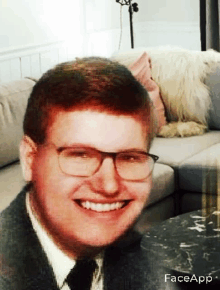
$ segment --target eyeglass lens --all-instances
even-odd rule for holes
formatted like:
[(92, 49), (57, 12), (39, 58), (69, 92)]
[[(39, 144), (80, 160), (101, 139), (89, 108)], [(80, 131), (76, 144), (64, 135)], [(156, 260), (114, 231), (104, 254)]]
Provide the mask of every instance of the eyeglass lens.
[[(65, 173), (69, 175), (87, 177), (93, 175), (99, 168), (103, 159), (102, 153), (94, 149), (90, 148), (67, 148), (60, 152), (59, 158), (59, 162), (61, 170)], [(116, 154), (115, 163), (116, 169), (118, 173), (123, 179), (132, 180), (139, 180), (144, 179), (150, 174), (153, 169), (154, 161), (152, 157), (146, 154), (139, 152), (121, 152)]]

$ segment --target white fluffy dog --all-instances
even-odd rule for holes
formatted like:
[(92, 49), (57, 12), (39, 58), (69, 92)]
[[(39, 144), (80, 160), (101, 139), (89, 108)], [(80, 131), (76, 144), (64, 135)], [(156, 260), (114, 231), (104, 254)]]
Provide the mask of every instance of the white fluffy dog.
[(207, 120), (209, 111), (211, 104), (211, 100), (208, 87), (204, 84), (204, 80), (209, 73), (216, 68), (216, 66), (220, 60), (220, 53), (210, 50), (205, 52), (188, 50), (174, 47), (161, 47), (157, 48), (141, 48), (115, 54), (112, 58), (127, 66), (134, 62), (137, 57), (145, 51), (147, 52), (151, 59), (151, 69), (152, 77), (159, 86), (166, 111), (167, 118), (170, 123), (162, 127), (158, 135), (163, 137), (190, 136), (203, 134), (207, 129)]

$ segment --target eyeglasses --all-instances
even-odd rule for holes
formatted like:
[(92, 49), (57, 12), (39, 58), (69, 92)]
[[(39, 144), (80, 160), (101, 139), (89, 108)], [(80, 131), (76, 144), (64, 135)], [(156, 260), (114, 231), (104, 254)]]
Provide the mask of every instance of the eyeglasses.
[(136, 181), (145, 179), (150, 175), (153, 169), (155, 163), (159, 158), (158, 156), (142, 151), (126, 151), (114, 153), (107, 152), (103, 152), (93, 148), (89, 147), (60, 147), (56, 149), (58, 155), (59, 165), (62, 172), (68, 175), (83, 177), (87, 177), (91, 176), (97, 172), (100, 168), (105, 158), (109, 157), (113, 159), (115, 168), (120, 177), (126, 180), (132, 180)]

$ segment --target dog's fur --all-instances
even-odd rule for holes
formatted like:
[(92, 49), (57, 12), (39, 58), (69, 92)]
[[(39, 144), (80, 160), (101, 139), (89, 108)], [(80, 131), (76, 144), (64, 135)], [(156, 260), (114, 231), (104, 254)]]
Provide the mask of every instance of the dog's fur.
[(129, 66), (139, 55), (145, 51), (150, 55), (151, 61), (151, 69), (152, 77), (159, 86), (165, 107), (168, 124), (162, 127), (158, 135), (164, 137), (180, 137), (198, 135), (203, 134), (208, 128), (207, 122), (211, 101), (209, 89), (204, 82), (205, 78), (213, 71), (220, 60), (220, 53), (210, 50), (205, 52), (188, 50), (179, 48), (163, 47), (157, 48), (144, 48), (136, 49), (127, 53), (120, 53), (113, 57), (113, 59), (117, 60), (127, 66)]

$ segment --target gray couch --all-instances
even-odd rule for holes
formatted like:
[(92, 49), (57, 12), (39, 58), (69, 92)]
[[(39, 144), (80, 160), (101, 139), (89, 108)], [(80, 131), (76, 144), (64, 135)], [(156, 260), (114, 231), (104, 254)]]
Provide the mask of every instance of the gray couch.
[[(215, 157), (220, 154), (220, 130), (217, 130), (212, 124), (212, 130), (200, 136), (180, 138), (155, 138), (150, 152), (160, 156), (153, 173), (153, 188), (147, 205), (136, 227), (141, 231), (146, 230), (150, 225), (181, 213), (201, 208), (203, 203), (209, 204), (216, 203), (217, 192), (216, 181), (216, 175), (211, 174), (216, 167)], [(18, 81), (0, 85), (0, 105), (1, 103), (0, 127), (0, 211), (6, 207), (19, 192), (22, 187), (25, 183), (22, 177), (21, 168), (19, 162), (18, 146), (22, 135), (22, 122), (28, 97), (35, 82), (29, 79), (24, 79)], [(218, 111), (218, 95), (220, 99), (220, 85), (218, 81), (220, 75), (220, 71), (218, 68), (217, 71), (211, 74), (206, 81), (212, 93), (213, 101), (215, 101), (214, 109)]]
[(35, 82), (29, 79), (21, 80), (0, 84), (0, 155), (0, 211), (6, 207), (19, 192), (25, 183), (22, 177), (21, 168), (19, 162), (19, 157), (18, 148), (20, 140), (22, 136), (22, 123), (28, 97)]

